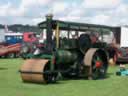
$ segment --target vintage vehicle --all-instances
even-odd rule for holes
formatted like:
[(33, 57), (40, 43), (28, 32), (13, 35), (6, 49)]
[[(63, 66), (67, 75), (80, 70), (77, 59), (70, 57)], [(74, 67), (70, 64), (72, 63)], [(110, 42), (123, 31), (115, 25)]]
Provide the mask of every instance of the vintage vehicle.
[(108, 55), (107, 44), (101, 40), (98, 40), (97, 34), (94, 33), (98, 32), (102, 32), (105, 29), (113, 30), (113, 27), (103, 25), (99, 25), (82, 23), (70, 22), (55, 20), (52, 19), (52, 15), (47, 15), (46, 17), (46, 21), (43, 22), (39, 24), (39, 26), (42, 30), (46, 30), (46, 40), (44, 41), (44, 45), (40, 50), (38, 54), (31, 54), (29, 59), (25, 60), (19, 71), (20, 71), (21, 77), (24, 82), (46, 83), (56, 82), (54, 81), (58, 80), (58, 76), (65, 78), (79, 78), (98, 79), (105, 78), (106, 76), (107, 71), (108, 67), (108, 61), (109, 57)]

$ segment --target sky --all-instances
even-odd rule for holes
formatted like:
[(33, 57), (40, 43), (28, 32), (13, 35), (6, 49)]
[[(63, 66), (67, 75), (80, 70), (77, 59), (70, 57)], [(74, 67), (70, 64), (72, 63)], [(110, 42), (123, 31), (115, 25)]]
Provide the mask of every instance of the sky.
[(68, 21), (81, 22), (85, 23), (98, 24), (110, 25), (115, 26), (128, 25), (128, 0), (0, 0), (0, 24), (8, 24), (6, 25), (15, 24), (24, 24), (36, 25), (40, 22), (44, 20), (45, 20), (45, 16), (50, 13), (53, 14), (54, 17), (52, 18), (56, 19)]

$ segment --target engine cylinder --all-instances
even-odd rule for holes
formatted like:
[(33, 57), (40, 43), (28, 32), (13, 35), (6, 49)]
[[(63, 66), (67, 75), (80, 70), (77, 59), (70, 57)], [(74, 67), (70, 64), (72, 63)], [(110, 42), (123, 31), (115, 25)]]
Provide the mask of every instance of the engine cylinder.
[(59, 64), (68, 64), (66, 63), (70, 64), (68, 63), (74, 63), (75, 61), (76, 59), (77, 61), (78, 56), (78, 52), (76, 51), (62, 50), (58, 50), (55, 55), (56, 59), (56, 63)]

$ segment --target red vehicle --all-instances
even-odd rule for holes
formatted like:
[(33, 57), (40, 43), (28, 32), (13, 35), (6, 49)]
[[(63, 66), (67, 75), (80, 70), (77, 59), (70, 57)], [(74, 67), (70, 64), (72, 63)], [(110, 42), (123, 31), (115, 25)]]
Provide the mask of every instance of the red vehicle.
[(24, 32), (23, 35), (23, 42), (29, 42), (30, 43), (38, 41), (37, 37), (36, 39), (36, 34), (35, 34), (32, 32)]
[(37, 39), (35, 34), (32, 32), (25, 32), (20, 35), (17, 35), (13, 33), (11, 34), (10, 32), (10, 38), (9, 36), (10, 40), (13, 35), (13, 38), (22, 38), (22, 42), (20, 42), (13, 44), (1, 44), (0, 49), (0, 57), (9, 57), (13, 58), (14, 57), (18, 57), (20, 55), (21, 51), (21, 50), (24, 45), (28, 47), (27, 45), (29, 45), (29, 48), (33, 47), (30, 45), (38, 41), (38, 39)]
[(0, 56), (3, 57), (12, 57), (13, 58), (14, 57), (18, 57), (19, 55), (20, 50), (21, 46), (21, 44), (19, 43), (16, 44), (4, 46), (1, 46), (0, 49)]
[(20, 52), (20, 56), (25, 59), (25, 55), (30, 53), (30, 54), (35, 52), (36, 49), (40, 47), (39, 40), (36, 36), (37, 35), (32, 32), (24, 32), (23, 35), (23, 40)]

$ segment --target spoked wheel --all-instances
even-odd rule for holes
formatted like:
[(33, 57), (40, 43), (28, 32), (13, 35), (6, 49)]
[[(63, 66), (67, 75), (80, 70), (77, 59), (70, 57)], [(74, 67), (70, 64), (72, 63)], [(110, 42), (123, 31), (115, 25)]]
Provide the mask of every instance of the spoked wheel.
[(86, 74), (88, 75), (88, 79), (95, 79), (93, 80), (98, 79), (100, 79), (105, 77), (107, 70), (108, 64), (108, 60), (107, 55), (105, 51), (101, 49), (100, 49), (93, 48), (89, 49), (85, 55), (84, 60), (85, 67), (86, 66), (88, 66), (88, 70)]
[(92, 75), (92, 79), (97, 79), (104, 78), (106, 74), (107, 66), (107, 58), (104, 53), (103, 51), (100, 50), (96, 51), (96, 54), (95, 52), (92, 60), (92, 69), (91, 67)]

